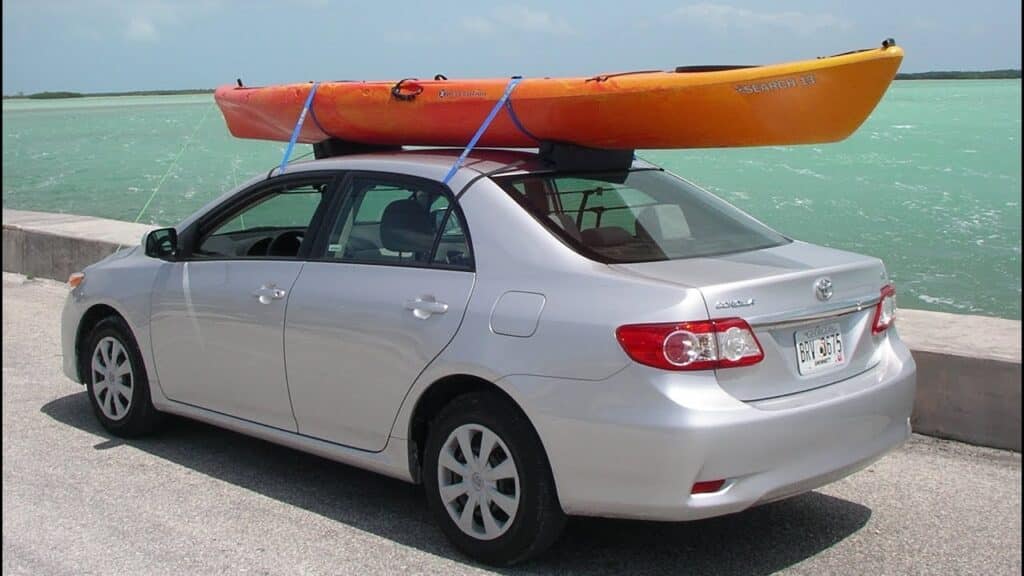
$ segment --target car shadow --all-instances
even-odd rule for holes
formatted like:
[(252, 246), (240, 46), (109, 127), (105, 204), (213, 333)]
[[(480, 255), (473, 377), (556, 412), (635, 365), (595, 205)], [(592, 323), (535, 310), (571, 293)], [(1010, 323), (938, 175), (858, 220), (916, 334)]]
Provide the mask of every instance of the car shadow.
[[(188, 419), (172, 418), (163, 433), (150, 438), (122, 440), (104, 431), (92, 415), (85, 391), (52, 400), (40, 410), (57, 421), (105, 439), (93, 447), (102, 451), (125, 444), (195, 471), (393, 541), (468, 564), (474, 564), (453, 548), (433, 523), (419, 487)], [(594, 574), (649, 573), (740, 575), (770, 574), (807, 559), (827, 549), (863, 528), (872, 514), (864, 505), (814, 492), (728, 516), (686, 523), (666, 523), (580, 518), (571, 519), (562, 538), (548, 553), (528, 564), (501, 571), (508, 574), (543, 574), (585, 572)]]

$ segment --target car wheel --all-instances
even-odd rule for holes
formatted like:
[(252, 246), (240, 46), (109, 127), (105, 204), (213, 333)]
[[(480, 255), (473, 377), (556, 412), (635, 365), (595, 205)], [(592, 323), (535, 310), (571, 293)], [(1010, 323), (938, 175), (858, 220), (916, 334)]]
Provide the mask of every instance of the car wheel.
[(549, 464), (542, 446), (532, 426), (516, 406), (495, 394), (471, 393), (456, 398), (440, 412), (429, 428), (424, 460), (424, 481), (428, 502), (435, 517), (450, 540), (462, 551), (476, 560), (495, 565), (509, 565), (535, 557), (547, 549), (559, 536), (567, 520), (559, 504)]
[(103, 427), (112, 434), (124, 437), (140, 436), (154, 431), (162, 421), (162, 415), (152, 406), (146, 372), (136, 343), (124, 321), (118, 317), (109, 317), (98, 322), (88, 337), (86, 350), (89, 356), (83, 359), (85, 368), (84, 372), (88, 396), (94, 412)]

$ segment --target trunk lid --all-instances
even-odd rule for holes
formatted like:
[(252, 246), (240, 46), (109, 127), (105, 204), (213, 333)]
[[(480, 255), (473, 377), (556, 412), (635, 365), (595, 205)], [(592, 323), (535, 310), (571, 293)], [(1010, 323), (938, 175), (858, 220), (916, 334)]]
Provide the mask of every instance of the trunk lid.
[[(717, 370), (717, 378), (723, 389), (744, 402), (782, 396), (831, 384), (868, 370), (878, 362), (878, 348), (881, 338), (872, 333), (874, 306), (887, 279), (883, 263), (879, 259), (799, 242), (793, 242), (778, 247), (722, 256), (630, 264), (612, 265), (621, 270), (699, 290), (703, 294), (710, 318), (741, 317), (751, 325), (764, 351), (764, 361), (751, 366)], [(837, 332), (840, 336), (841, 361), (837, 364), (812, 369), (800, 366), (798, 342), (804, 342), (804, 348), (817, 347), (822, 340)], [(817, 283), (823, 279), (830, 280), (832, 293), (827, 299), (818, 296)]]

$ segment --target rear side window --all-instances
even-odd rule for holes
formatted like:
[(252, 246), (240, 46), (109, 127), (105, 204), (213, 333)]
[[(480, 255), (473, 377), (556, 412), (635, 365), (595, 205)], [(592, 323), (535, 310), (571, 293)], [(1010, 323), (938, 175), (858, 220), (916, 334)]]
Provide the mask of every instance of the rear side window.
[(619, 173), (576, 175), (548, 174), (509, 177), (495, 180), (549, 229), (582, 254), (604, 262), (623, 263), (702, 257), (762, 249), (787, 243), (788, 239), (763, 225), (736, 208), (692, 184), (659, 170), (639, 170)]
[(460, 212), (454, 209), (441, 189), (426, 183), (422, 185), (401, 180), (393, 180), (384, 177), (355, 177), (347, 190), (342, 208), (332, 226), (328, 239), (326, 258), (347, 262), (401, 266), (431, 266), (459, 269), (473, 269), (473, 263), (467, 236)]

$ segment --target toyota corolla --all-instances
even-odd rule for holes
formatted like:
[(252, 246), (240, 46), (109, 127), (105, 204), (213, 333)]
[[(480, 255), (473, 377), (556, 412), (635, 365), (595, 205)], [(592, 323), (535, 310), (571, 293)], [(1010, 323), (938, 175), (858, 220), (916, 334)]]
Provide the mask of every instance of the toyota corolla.
[(687, 521), (735, 512), (814, 489), (859, 470), (906, 440), (915, 387), (915, 364), (894, 328), (895, 290), (880, 259), (793, 240), (676, 175), (642, 161), (561, 163), (531, 152), (475, 150), (448, 182), (452, 151), (378, 151), (295, 163), (229, 192), (177, 226), (150, 232), (138, 247), (122, 250), (74, 275), (63, 315), (63, 371), (86, 386), (96, 418), (113, 435), (135, 436), (156, 431), (165, 413), (189, 417), (421, 485), (442, 531), (464, 552), (487, 563), (508, 564), (536, 556), (557, 539), (568, 515)]

